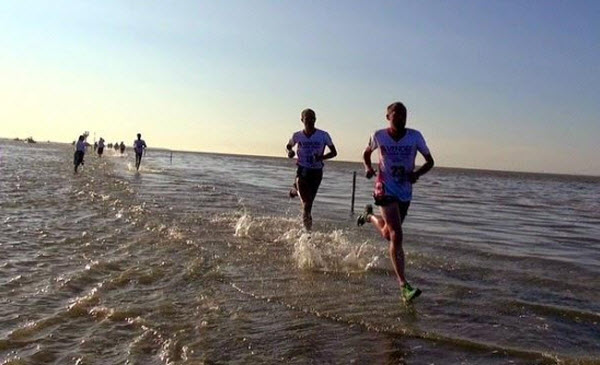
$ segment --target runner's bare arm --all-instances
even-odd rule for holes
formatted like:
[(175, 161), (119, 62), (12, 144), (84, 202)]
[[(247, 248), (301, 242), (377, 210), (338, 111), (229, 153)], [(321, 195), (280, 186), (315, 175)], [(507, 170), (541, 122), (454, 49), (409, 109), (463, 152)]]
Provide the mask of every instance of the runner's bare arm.
[(423, 155), (426, 161), (418, 170), (411, 173), (410, 174), (409, 178), (411, 183), (415, 183), (419, 178), (421, 176), (425, 174), (434, 167), (434, 160), (431, 154), (425, 154), (427, 155)]
[(371, 157), (372, 151), (370, 147), (368, 147), (364, 150), (363, 155), (363, 161), (365, 169), (365, 175), (368, 179), (372, 178), (375, 174), (375, 171), (372, 166)]
[(322, 161), (330, 159), (335, 157), (336, 155), (337, 157), (337, 151), (334, 145), (333, 144), (329, 146), (326, 146), (329, 148), (329, 152), (328, 153), (321, 156), (315, 156), (315, 160), (318, 161)]
[(286, 146), (286, 149), (288, 153), (288, 158), (293, 158), (295, 155), (295, 153), (292, 148), (293, 148), (293, 145), (290, 143), (289, 142)]

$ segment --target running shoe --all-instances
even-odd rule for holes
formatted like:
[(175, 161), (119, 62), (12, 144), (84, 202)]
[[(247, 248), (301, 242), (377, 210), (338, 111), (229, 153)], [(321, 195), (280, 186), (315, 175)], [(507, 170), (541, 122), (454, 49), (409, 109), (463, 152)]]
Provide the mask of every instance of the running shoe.
[(421, 294), (421, 290), (417, 288), (412, 288), (410, 284), (409, 283), (405, 283), (401, 290), (402, 298), (405, 303), (409, 303), (410, 302)]
[(357, 219), (357, 225), (360, 226), (364, 225), (365, 223), (369, 221), (370, 215), (373, 215), (373, 208), (371, 204), (367, 204), (362, 214), (359, 215)]

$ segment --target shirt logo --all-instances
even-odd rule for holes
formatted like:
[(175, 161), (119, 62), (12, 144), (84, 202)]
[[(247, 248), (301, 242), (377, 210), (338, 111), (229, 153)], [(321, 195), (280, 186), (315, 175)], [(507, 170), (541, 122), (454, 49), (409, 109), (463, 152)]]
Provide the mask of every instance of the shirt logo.
[(412, 150), (412, 146), (382, 146), (384, 145), (380, 146), (381, 154), (385, 156), (386, 155), (410, 155), (410, 154)]
[(301, 147), (319, 147), (323, 144), (320, 142), (304, 141), (306, 142), (298, 142), (298, 145)]

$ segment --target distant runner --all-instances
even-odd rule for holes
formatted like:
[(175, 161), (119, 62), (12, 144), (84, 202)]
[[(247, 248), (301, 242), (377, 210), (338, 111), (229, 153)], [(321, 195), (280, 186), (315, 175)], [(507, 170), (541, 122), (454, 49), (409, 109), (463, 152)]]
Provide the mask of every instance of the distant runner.
[[(310, 109), (304, 109), (301, 114), (301, 120), (304, 125), (304, 129), (293, 134), (286, 147), (289, 159), (295, 156), (293, 148), (297, 144), (297, 171), (294, 186), (288, 195), (293, 198), (299, 194), (302, 202), (303, 216), (303, 224), (306, 230), (311, 230), (312, 226), (312, 206), (322, 179), (324, 160), (330, 159), (336, 156), (337, 152), (330, 136), (327, 132), (315, 128), (316, 116), (315, 112)], [(329, 150), (328, 154), (324, 154), (325, 145)]]
[(141, 135), (139, 132), (137, 135), (137, 140), (134, 141), (134, 149), (136, 157), (136, 170), (140, 171), (139, 170), (139, 166), (140, 167), (142, 156), (144, 153), (147, 146), (146, 145), (145, 141), (141, 139)]
[[(403, 238), (402, 231), (402, 223), (407, 214), (412, 196), (412, 185), (418, 181), (419, 177), (428, 172), (434, 165), (434, 161), (423, 137), (419, 131), (406, 128), (407, 111), (403, 103), (397, 102), (388, 106), (386, 116), (389, 123), (389, 128), (376, 131), (371, 137), (368, 145), (363, 154), (366, 176), (368, 180), (376, 174), (371, 162), (371, 154), (379, 148), (379, 172), (375, 184), (374, 194), (375, 204), (380, 206), (381, 216), (373, 214), (373, 208), (370, 204), (365, 207), (365, 211), (357, 218), (357, 224), (361, 226), (370, 221), (380, 232), (384, 238), (390, 242), (389, 249), (391, 259), (401, 290), (402, 297), (405, 302), (409, 302), (421, 294), (420, 290), (411, 286), (405, 278), (405, 257), (402, 245)], [(426, 162), (420, 169), (414, 171), (417, 150), (422, 154)]]
[(99, 157), (101, 157), (103, 153), (105, 145), (104, 142), (104, 140), (101, 136), (98, 143), (98, 147), (97, 152)]
[(85, 141), (85, 137), (84, 135), (80, 135), (77, 142), (76, 141), (74, 156), (74, 173), (77, 173), (79, 165), (83, 165), (84, 163), (84, 155), (87, 147), (91, 145)]
[(125, 150), (125, 148), (126, 148), (124, 143), (122, 142), (124, 141), (122, 141), (119, 146), (120, 150), (120, 154), (123, 154)]

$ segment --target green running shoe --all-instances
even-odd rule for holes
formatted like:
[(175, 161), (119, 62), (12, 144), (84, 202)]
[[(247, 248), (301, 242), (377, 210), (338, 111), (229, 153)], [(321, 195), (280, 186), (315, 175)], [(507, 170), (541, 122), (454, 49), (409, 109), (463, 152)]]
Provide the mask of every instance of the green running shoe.
[(410, 302), (421, 294), (421, 290), (417, 288), (412, 288), (410, 284), (406, 283), (402, 288), (401, 290), (402, 298), (405, 303), (409, 303)]
[(361, 226), (365, 224), (365, 223), (369, 221), (370, 215), (373, 215), (373, 208), (371, 204), (367, 204), (362, 214), (359, 215), (357, 219), (357, 226)]

